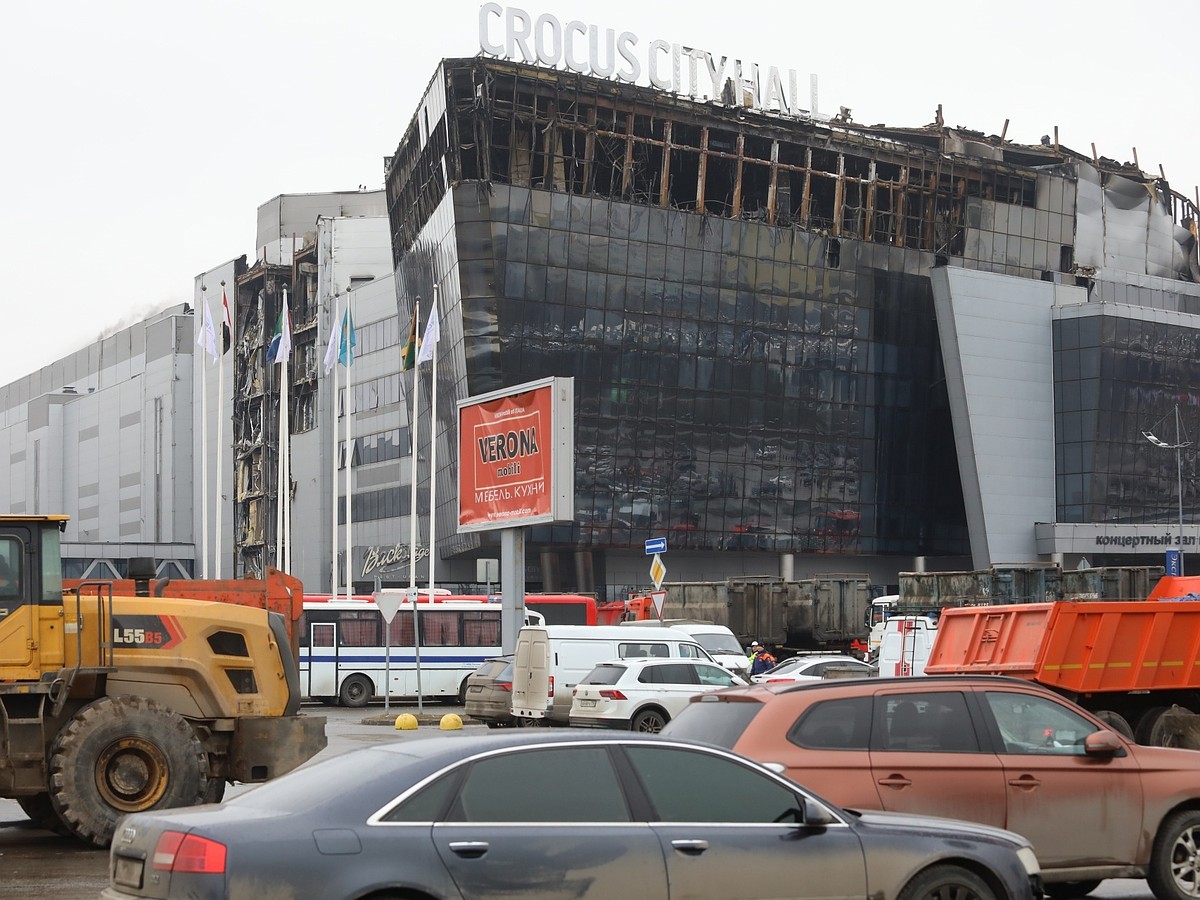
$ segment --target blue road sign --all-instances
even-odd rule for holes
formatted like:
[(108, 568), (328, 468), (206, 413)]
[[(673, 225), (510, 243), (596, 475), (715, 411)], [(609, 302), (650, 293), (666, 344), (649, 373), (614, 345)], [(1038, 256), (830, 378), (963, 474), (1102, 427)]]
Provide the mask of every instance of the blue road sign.
[(1181, 573), (1181, 551), (1177, 549), (1170, 549), (1165, 552), (1165, 574), (1169, 576), (1179, 576)]
[(645, 555), (651, 555), (666, 552), (667, 546), (665, 538), (654, 538), (645, 540)]

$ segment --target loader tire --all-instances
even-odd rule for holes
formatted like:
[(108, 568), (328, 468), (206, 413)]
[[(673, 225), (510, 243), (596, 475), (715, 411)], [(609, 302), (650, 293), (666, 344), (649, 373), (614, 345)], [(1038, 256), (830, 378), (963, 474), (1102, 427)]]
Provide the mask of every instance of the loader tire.
[(50, 753), (50, 797), (56, 812), (72, 835), (98, 846), (108, 846), (120, 819), (128, 813), (204, 803), (209, 790), (208, 761), (195, 731), (181, 715), (147, 697), (123, 696), (101, 698), (79, 710), (57, 735)]
[(59, 835), (66, 835), (70, 833), (54, 809), (48, 793), (43, 792), (35, 795), (19, 797), (17, 801), (20, 807), (38, 827)]

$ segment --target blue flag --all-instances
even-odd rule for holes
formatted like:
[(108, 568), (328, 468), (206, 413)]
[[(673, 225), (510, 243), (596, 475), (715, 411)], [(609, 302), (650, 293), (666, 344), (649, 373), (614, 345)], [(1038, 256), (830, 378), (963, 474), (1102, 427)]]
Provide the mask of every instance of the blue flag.
[(347, 307), (342, 320), (338, 358), (343, 366), (350, 366), (354, 360), (354, 354), (357, 341), (354, 324), (350, 310)]

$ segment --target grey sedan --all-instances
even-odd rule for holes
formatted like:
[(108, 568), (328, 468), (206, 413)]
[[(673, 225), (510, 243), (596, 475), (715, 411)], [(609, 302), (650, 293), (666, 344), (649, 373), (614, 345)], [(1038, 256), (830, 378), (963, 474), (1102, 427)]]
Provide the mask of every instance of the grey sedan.
[(651, 735), (598, 732), (522, 730), (403, 741), (357, 750), (290, 773), (217, 806), (134, 814), (121, 823), (112, 844), (106, 900), (142, 898), (272, 898), (548, 898), (714, 898), (851, 898), (879, 900), (1030, 900), (1040, 893), (1037, 862), (1027, 841), (1006, 831), (949, 820), (841, 810), (753, 762), (719, 748)]

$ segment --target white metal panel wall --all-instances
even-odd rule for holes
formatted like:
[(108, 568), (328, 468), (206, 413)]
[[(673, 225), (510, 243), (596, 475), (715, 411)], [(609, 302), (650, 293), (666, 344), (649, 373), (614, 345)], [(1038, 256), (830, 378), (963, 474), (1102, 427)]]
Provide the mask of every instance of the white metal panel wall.
[(931, 277), (974, 564), (977, 569), (1000, 563), (1028, 562), (1036, 557), (1033, 523), (1055, 520), (1055, 500), (1052, 313), (1056, 284), (951, 267), (934, 268)]

